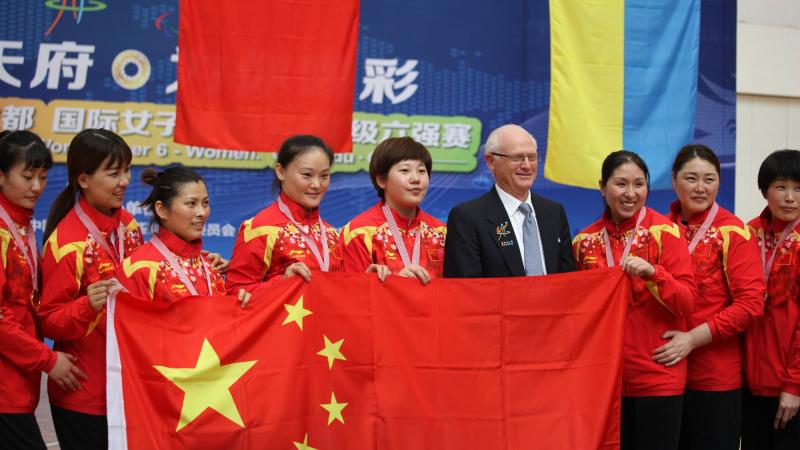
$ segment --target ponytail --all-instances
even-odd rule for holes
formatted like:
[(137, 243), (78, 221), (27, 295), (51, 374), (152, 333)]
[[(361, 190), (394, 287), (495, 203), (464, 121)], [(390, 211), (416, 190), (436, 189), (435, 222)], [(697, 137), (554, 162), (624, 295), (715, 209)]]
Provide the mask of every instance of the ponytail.
[(78, 133), (71, 141), (67, 154), (67, 160), (68, 184), (52, 204), (48, 216), (44, 236), (45, 243), (57, 226), (75, 205), (75, 200), (80, 191), (77, 179), (82, 174), (93, 174), (102, 167), (112, 167), (122, 164), (129, 166), (132, 160), (132, 153), (127, 143), (115, 133), (104, 129), (87, 129)]
[(178, 164), (169, 167), (160, 172), (150, 168), (145, 169), (141, 174), (140, 178), (143, 183), (152, 186), (152, 189), (148, 196), (140, 205), (152, 213), (153, 218), (151, 224), (151, 230), (161, 225), (161, 220), (155, 210), (155, 204), (160, 201), (168, 208), (170, 208), (175, 197), (177, 197), (181, 188), (185, 184), (194, 182), (206, 184), (203, 177), (190, 168)]
[(44, 241), (46, 243), (58, 224), (69, 212), (74, 207), (76, 192), (75, 186), (70, 183), (60, 193), (52, 204), (48, 215), (44, 232)]

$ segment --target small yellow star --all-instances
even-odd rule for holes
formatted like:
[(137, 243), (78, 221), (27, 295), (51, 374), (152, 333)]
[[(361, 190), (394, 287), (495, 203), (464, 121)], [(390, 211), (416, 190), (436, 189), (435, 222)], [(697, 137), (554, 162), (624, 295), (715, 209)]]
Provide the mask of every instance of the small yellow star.
[(308, 443), (308, 437), (307, 432), (304, 437), (304, 441), (302, 443), (298, 442), (293, 442), (296, 447), (297, 450), (317, 450), (314, 448), (309, 446)]
[(345, 356), (341, 353), (340, 349), (344, 340), (344, 338), (334, 343), (331, 342), (326, 335), (323, 335), (324, 339), (324, 348), (316, 354), (327, 358), (328, 360), (329, 369), (332, 369), (333, 364), (335, 360), (347, 360)]
[(207, 409), (212, 409), (243, 428), (244, 424), (231, 394), (229, 388), (245, 374), (258, 361), (237, 362), (221, 366), (218, 354), (205, 338), (195, 368), (176, 368), (154, 365), (155, 369), (184, 392), (184, 397), (178, 426), (176, 431), (179, 431), (194, 420)]
[(328, 411), (329, 415), (327, 425), (330, 425), (334, 420), (338, 420), (342, 423), (345, 423), (342, 415), (342, 411), (349, 403), (338, 403), (334, 393), (332, 391), (331, 396), (331, 402), (327, 404), (321, 404), (320, 406), (327, 411)]
[(303, 306), (304, 299), (302, 295), (300, 297), (294, 305), (284, 304), (284, 306), (287, 312), (287, 315), (282, 324), (283, 325), (293, 322), (297, 324), (300, 330), (303, 330), (303, 318), (307, 316), (312, 314), (312, 311), (305, 309)]

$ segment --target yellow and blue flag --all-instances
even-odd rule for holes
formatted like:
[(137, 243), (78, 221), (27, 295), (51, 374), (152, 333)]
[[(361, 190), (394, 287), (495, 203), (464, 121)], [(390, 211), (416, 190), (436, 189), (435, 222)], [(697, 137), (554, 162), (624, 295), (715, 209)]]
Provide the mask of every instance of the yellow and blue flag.
[(700, 0), (551, 0), (551, 87), (549, 127), (545, 176), (555, 182), (580, 187), (597, 188), (602, 161), (610, 152), (624, 148), (639, 153), (649, 166), (653, 187), (666, 188), (670, 183), (672, 158), (680, 147), (692, 141), (694, 136), (699, 52)]

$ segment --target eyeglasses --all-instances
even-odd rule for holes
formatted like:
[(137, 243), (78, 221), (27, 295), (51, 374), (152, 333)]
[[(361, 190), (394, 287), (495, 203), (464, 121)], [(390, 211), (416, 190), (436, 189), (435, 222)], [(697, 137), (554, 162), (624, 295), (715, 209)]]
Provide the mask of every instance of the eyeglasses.
[(512, 163), (518, 165), (522, 165), (526, 159), (530, 164), (541, 163), (542, 155), (535, 153), (525, 154), (509, 155), (493, 152), (488, 152), (492, 155), (502, 157), (508, 160)]

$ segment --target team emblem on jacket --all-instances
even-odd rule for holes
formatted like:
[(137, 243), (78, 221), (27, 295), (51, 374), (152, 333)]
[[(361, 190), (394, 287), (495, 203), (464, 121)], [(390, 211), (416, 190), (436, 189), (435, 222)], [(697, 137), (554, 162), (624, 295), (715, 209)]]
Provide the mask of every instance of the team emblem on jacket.
[(293, 259), (305, 259), (306, 255), (306, 250), (304, 249), (291, 249), (289, 253), (289, 257)]
[(507, 238), (511, 234), (511, 230), (509, 228), (509, 222), (507, 221), (496, 227), (497, 238), (501, 246), (501, 247), (510, 246), (514, 246), (514, 240)]

